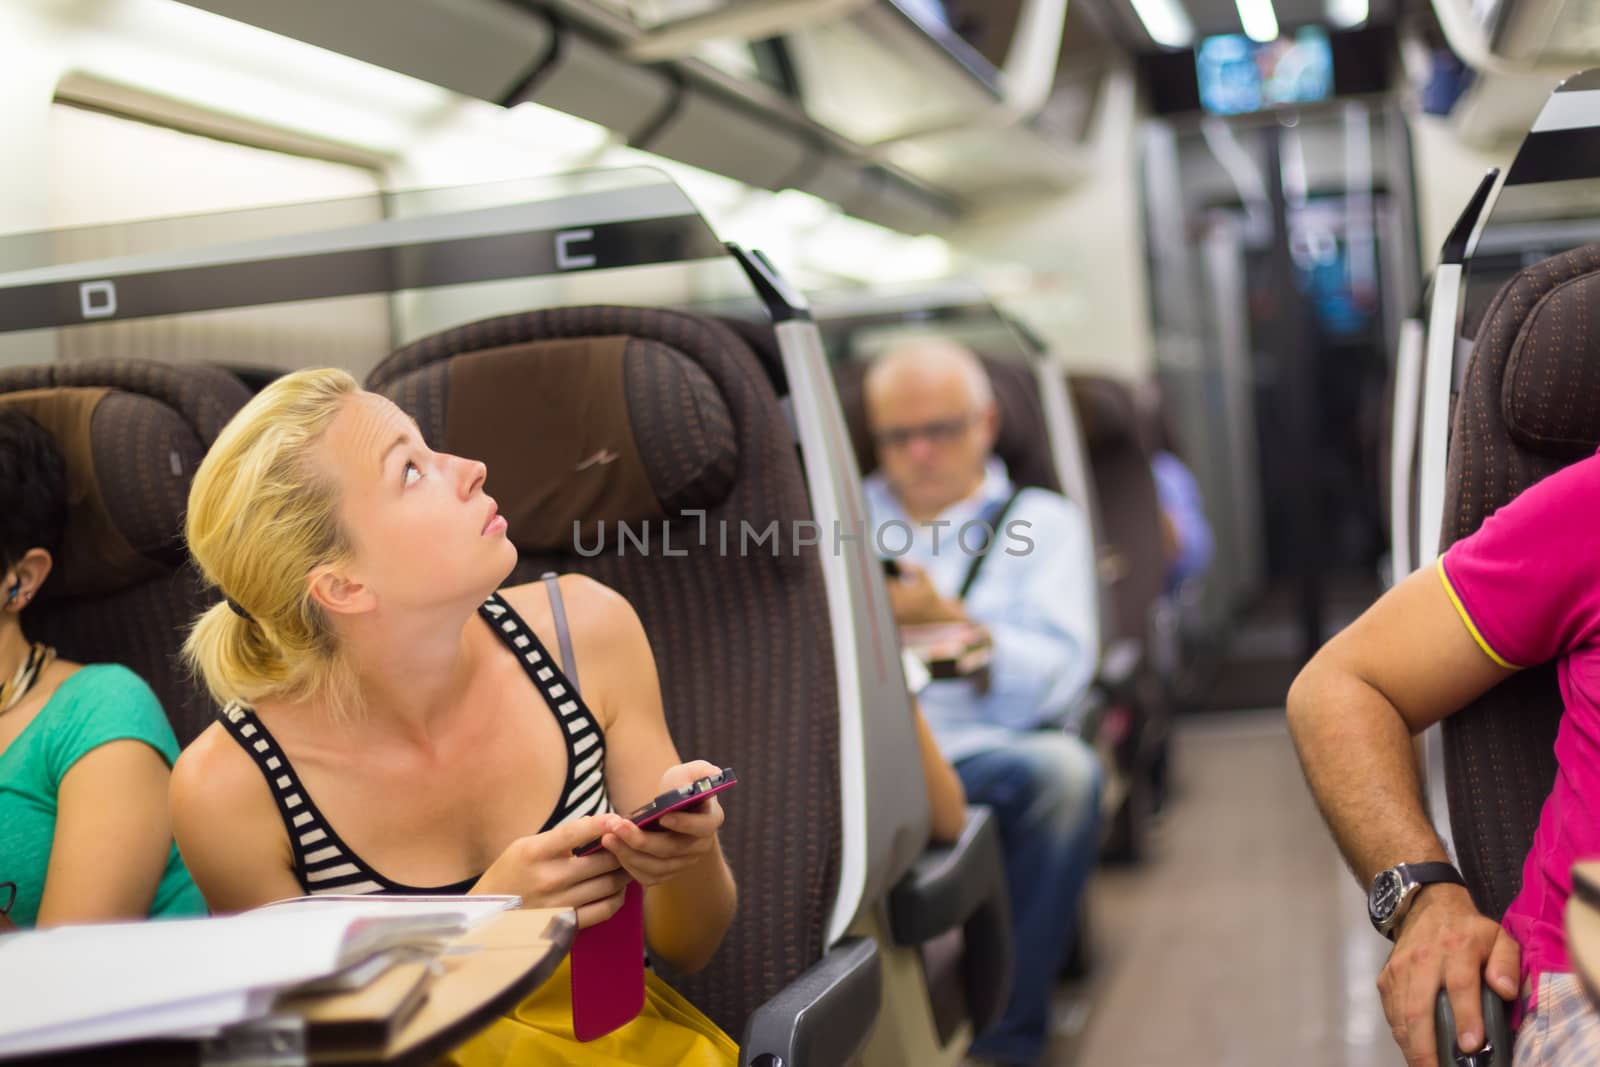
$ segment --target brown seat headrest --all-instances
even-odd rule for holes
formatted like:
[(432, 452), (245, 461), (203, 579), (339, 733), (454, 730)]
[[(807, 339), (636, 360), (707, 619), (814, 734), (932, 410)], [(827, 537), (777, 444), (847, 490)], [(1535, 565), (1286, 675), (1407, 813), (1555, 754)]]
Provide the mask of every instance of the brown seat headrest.
[(1600, 345), (1600, 246), (1587, 246), (1523, 271), (1504, 289), (1489, 310), (1477, 344), (1510, 347), (1501, 389), (1501, 406), (1508, 433), (1519, 445), (1552, 458), (1579, 459), (1600, 448), (1600, 361), (1593, 346)]
[[(441, 449), (484, 461), (489, 470), (486, 488), (508, 521), (508, 537), (523, 552), (568, 551), (598, 542), (598, 527), (680, 518), (684, 511), (713, 508), (729, 496), (740, 461), (732, 416), (713, 379), (689, 354), (667, 339), (630, 334), (560, 337), (472, 347), (472, 337), (490, 341), (495, 331), (484, 329), (471, 336), (455, 331), (417, 345), (448, 344), (454, 351), (404, 363), (418, 346), (400, 351), (374, 371), (368, 384), (416, 415), (426, 437)], [(714, 339), (739, 344), (731, 334)]]
[(150, 360), (117, 359), (35, 364), (0, 369), (0, 402), (17, 404), (52, 431), (67, 461), (69, 488), (68, 532), (54, 572), (40, 593), (44, 601), (112, 593), (184, 563), (182, 528), (190, 481), (206, 449), (250, 395), (234, 378), (221, 370), (195, 365), (177, 366)]
[(1086, 446), (1092, 451), (1121, 447), (1141, 448), (1138, 431), (1139, 421), (1130, 385), (1102, 375), (1069, 375), (1069, 385)]
[(54, 572), (41, 591), (44, 600), (110, 594), (183, 563), (182, 523), (189, 482), (206, 449), (193, 428), (175, 410), (149, 397), (107, 388), (53, 388), (0, 394), (0, 406), (19, 408), (50, 431), (67, 464), (69, 512), (67, 530)]

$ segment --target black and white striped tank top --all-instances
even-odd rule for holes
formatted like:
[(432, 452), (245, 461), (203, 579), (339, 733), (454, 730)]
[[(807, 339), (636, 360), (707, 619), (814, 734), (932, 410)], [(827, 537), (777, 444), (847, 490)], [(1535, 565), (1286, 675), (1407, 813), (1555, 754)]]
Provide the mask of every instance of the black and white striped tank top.
[[(418, 887), (392, 881), (370, 866), (339, 838), (298, 778), (289, 761), (263, 723), (250, 709), (233, 705), (221, 717), (226, 728), (252, 758), (268, 781), (290, 839), (295, 875), (306, 894), (463, 894), (476, 883), (477, 876), (446, 886)], [(481, 605), (478, 613), (519, 659), (529, 677), (560, 722), (567, 749), (567, 773), (560, 800), (539, 833), (574, 819), (612, 811), (604, 782), (605, 748), (603, 733), (573, 684), (520, 616), (496, 592)], [(562, 655), (568, 671), (575, 670), (564, 610), (552, 575), (545, 580), (551, 596)]]

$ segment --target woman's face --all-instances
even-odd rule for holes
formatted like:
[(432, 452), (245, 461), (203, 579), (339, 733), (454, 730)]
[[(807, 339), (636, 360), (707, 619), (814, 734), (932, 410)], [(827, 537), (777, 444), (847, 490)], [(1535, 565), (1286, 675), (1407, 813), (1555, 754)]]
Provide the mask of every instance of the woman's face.
[(483, 492), (486, 470), (483, 463), (433, 451), (426, 446), (415, 422), (387, 399), (365, 391), (348, 397), (321, 441), (322, 456), (341, 491), (340, 517), (351, 540), (355, 556), (343, 575), (369, 590), (384, 608), (425, 608), (471, 597), (483, 598), (499, 586), (514, 567), (518, 556), (494, 501)]

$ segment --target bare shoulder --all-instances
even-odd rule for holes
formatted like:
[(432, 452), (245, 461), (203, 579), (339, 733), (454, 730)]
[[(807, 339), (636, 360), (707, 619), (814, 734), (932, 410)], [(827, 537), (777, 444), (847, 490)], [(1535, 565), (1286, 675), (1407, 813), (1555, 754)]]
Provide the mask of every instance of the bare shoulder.
[(181, 817), (181, 809), (188, 808), (220, 814), (243, 814), (253, 810), (271, 812), (276, 806), (261, 771), (221, 723), (213, 723), (182, 751), (173, 768), (170, 791), (175, 817)]
[[(626, 709), (637, 703), (635, 690), (642, 687), (655, 693), (658, 686), (653, 655), (640, 619), (630, 602), (616, 591), (586, 576), (569, 573), (558, 579), (578, 669), (578, 682), (585, 700), (607, 731), (617, 722), (618, 709)], [(546, 641), (554, 640), (554, 625), (547, 591), (542, 581), (504, 589), (501, 594)]]
[[(565, 574), (557, 580), (575, 645), (587, 646), (600, 653), (616, 645), (630, 646), (642, 631), (638, 616), (630, 602), (615, 590), (585, 575)], [(554, 629), (548, 592), (542, 580), (501, 589), (501, 595), (531, 625), (539, 629)]]
[(293, 876), (288, 838), (269, 787), (260, 770), (221, 723), (213, 723), (181, 753), (172, 773), (168, 791), (174, 834), (186, 865), (214, 913), (241, 910), (300, 893)]

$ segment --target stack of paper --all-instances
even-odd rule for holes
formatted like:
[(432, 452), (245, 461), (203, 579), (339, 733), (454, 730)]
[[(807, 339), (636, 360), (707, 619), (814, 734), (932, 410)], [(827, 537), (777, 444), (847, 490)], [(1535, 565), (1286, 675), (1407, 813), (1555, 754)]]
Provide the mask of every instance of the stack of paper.
[(230, 917), (79, 926), (11, 934), (0, 940), (0, 1057), (183, 1034), (209, 1033), (265, 1015), (279, 995), (339, 974), (357, 974), (366, 960), (404, 948), (429, 949), (518, 902), (516, 897), (386, 898), (363, 897), (350, 899), (302, 898)]

